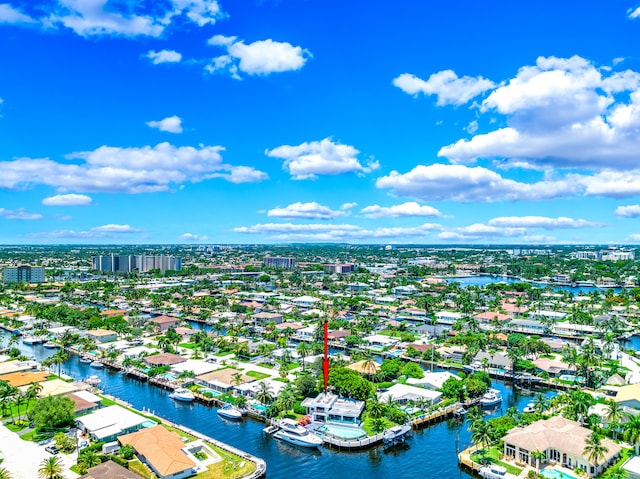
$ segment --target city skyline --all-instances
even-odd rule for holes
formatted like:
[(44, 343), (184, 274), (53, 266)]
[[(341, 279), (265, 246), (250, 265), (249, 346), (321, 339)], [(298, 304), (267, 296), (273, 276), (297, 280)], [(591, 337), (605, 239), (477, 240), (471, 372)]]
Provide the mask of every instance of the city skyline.
[(634, 48), (640, 39), (640, 2), (538, 2), (535, 9), (506, 1), (433, 3), (413, 0), (397, 5), (379, 2), (311, 2), (262, 0), (241, 4), (209, 0), (123, 3), (110, 0), (63, 0), (0, 3), (0, 244), (176, 244), (318, 242), (424, 244), (640, 244), (640, 168), (636, 160), (640, 146), (640, 58)]

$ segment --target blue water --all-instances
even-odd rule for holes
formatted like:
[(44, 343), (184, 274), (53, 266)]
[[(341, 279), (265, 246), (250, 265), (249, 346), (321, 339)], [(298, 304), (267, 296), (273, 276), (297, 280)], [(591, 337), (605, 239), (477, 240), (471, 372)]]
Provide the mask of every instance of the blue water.
[(576, 477), (554, 468), (542, 468), (540, 471), (542, 475), (548, 479), (577, 479)]
[[(62, 367), (62, 372), (79, 379), (96, 374), (102, 381), (100, 385), (104, 392), (129, 402), (137, 409), (150, 411), (173, 422), (179, 423), (262, 458), (267, 462), (267, 478), (272, 479), (289, 478), (306, 479), (329, 478), (346, 476), (388, 479), (414, 479), (417, 474), (421, 477), (472, 478), (469, 474), (459, 469), (457, 463), (457, 452), (471, 445), (470, 436), (466, 425), (452, 419), (414, 432), (412, 437), (405, 445), (387, 449), (379, 447), (355, 453), (343, 452), (325, 448), (312, 452), (300, 449), (266, 435), (262, 431), (264, 423), (249, 419), (236, 422), (224, 421), (215, 413), (215, 409), (196, 403), (177, 402), (168, 398), (169, 392), (106, 368), (97, 370), (79, 362), (77, 357), (73, 356)], [(500, 416), (511, 405), (521, 410), (532, 398), (513, 391), (510, 386), (500, 382), (494, 382), (493, 387), (501, 391), (503, 398), (502, 404), (484, 410), (488, 417)], [(45, 349), (40, 345), (32, 346), (17, 344), (22, 353), (40, 360), (54, 354), (54, 350)]]
[[(485, 275), (479, 275), (477, 276), (473, 276), (447, 279), (450, 282), (458, 282), (462, 287), (471, 286), (479, 286), (483, 287), (495, 283), (505, 283), (510, 284), (524, 282), (521, 280), (516, 278), (508, 277)], [(560, 290), (574, 293), (575, 294), (592, 292), (597, 290), (603, 293), (609, 290), (600, 288), (583, 286), (578, 287), (564, 286), (549, 284), (553, 290)], [(530, 283), (530, 284), (544, 289), (548, 284)], [(620, 292), (623, 288), (611, 288), (615, 292)]]
[(366, 432), (359, 428), (342, 426), (334, 424), (328, 423), (317, 429), (321, 432), (325, 432), (339, 438), (350, 439), (355, 439), (366, 436)]

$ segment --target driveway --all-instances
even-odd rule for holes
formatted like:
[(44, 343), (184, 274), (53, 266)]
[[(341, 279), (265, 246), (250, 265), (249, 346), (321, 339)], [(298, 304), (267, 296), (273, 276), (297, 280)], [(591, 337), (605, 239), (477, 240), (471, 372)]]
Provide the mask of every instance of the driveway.
[[(36, 443), (20, 439), (19, 435), (8, 430), (4, 425), (0, 425), (0, 451), (4, 457), (4, 460), (0, 466), (5, 468), (12, 473), (13, 479), (34, 479), (38, 477), (38, 470), (42, 461), (52, 455), (44, 450), (45, 445), (39, 445)], [(59, 453), (58, 456), (61, 460), (63, 465), (63, 473), (65, 478), (72, 479), (79, 477), (77, 474), (68, 469), (76, 463), (76, 453), (68, 454)]]

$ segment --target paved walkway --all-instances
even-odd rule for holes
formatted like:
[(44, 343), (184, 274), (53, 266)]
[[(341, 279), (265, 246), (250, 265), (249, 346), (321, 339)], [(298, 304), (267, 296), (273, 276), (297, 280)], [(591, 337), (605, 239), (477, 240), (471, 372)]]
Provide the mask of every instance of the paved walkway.
[[(4, 425), (0, 425), (0, 451), (4, 457), (4, 460), (0, 466), (5, 468), (12, 473), (13, 479), (36, 479), (38, 476), (38, 470), (42, 461), (52, 455), (44, 450), (44, 446), (28, 441), (23, 441), (18, 434), (10, 431)], [(77, 474), (68, 469), (77, 462), (76, 453), (68, 454), (59, 453), (58, 456), (61, 460), (63, 464), (63, 473), (65, 478), (72, 479), (79, 477)]]

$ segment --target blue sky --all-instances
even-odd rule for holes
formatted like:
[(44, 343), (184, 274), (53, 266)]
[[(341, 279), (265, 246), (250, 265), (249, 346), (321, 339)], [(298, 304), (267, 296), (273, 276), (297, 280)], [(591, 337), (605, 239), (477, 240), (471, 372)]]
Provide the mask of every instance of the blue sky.
[(0, 4), (0, 243), (281, 243), (285, 242), (543, 244), (640, 243), (640, 1), (539, 1), (534, 5), (512, 1), (340, 1), (270, 0), (229, 2), (209, 0), (13, 0)]

